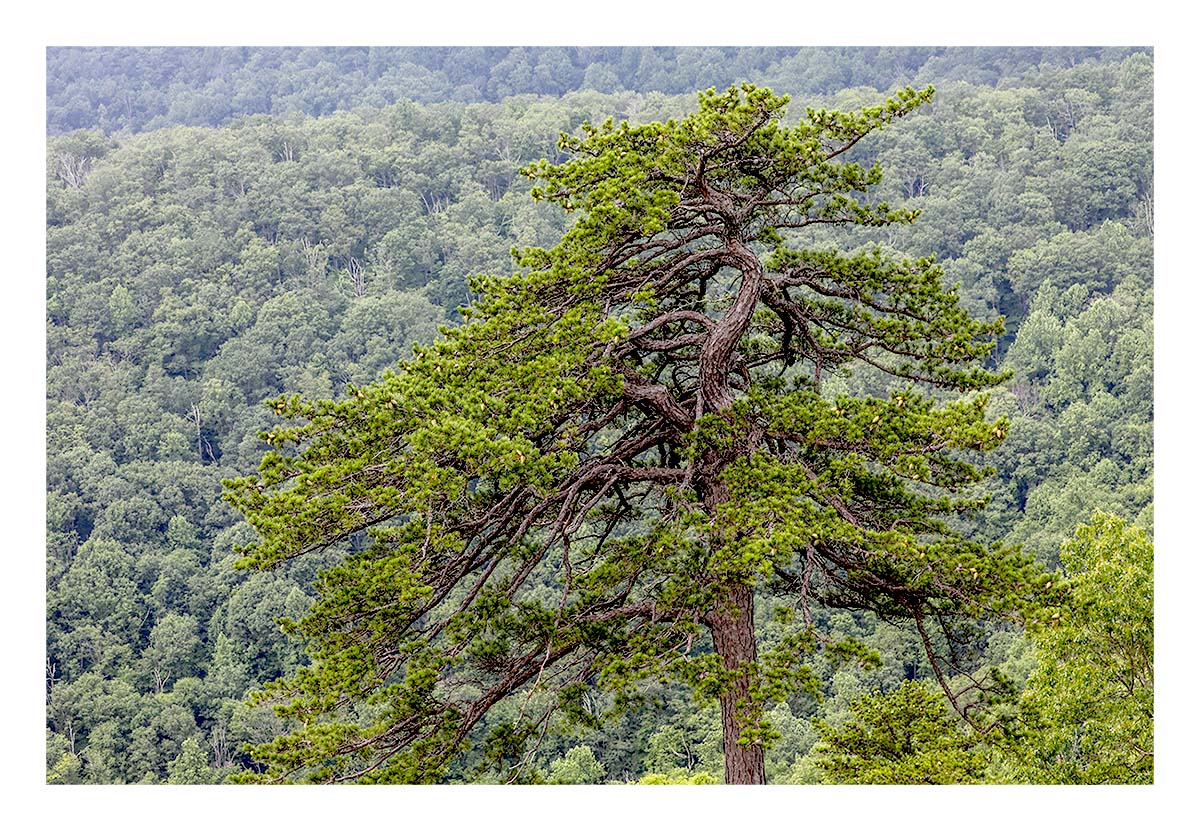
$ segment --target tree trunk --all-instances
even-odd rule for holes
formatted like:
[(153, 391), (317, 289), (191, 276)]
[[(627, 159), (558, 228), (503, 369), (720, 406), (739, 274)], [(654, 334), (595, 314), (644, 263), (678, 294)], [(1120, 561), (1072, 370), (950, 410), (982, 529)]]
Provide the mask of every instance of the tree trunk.
[(750, 698), (750, 675), (756, 663), (757, 651), (753, 618), (754, 606), (753, 590), (748, 586), (736, 584), (728, 587), (726, 595), (707, 619), (716, 652), (722, 659), (724, 668), (735, 675), (733, 681), (720, 698), (722, 720), (726, 784), (766, 784), (764, 750), (761, 742), (739, 743), (742, 726), (755, 710)]

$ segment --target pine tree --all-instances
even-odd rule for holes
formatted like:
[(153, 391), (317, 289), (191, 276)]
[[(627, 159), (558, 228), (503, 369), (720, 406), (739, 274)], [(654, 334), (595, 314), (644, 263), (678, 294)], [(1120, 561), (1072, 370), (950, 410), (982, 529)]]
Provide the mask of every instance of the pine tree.
[[(313, 663), (267, 690), (296, 729), (257, 751), (265, 781), (439, 782), (495, 703), (521, 692), (520, 716), (494, 733), (518, 751), (543, 732), (554, 711), (593, 720), (582, 699), (596, 685), (627, 701), (644, 679), (678, 679), (721, 706), (727, 783), (763, 783), (770, 704), (816, 684), (809, 661), (818, 651), (842, 660), (868, 657), (856, 644), (827, 642), (812, 624), (819, 603), (914, 620), (940, 676), (967, 622), (990, 615), (1015, 616), (1051, 583), (1017, 552), (973, 543), (954, 530), (953, 517), (979, 507), (982, 472), (968, 457), (998, 445), (1008, 424), (986, 418), (984, 389), (1001, 379), (982, 367), (1004, 323), (972, 320), (931, 259), (894, 260), (877, 251), (845, 253), (796, 247), (806, 228), (833, 225), (876, 227), (913, 221), (916, 213), (867, 200), (883, 172), (844, 159), (861, 139), (928, 102), (933, 92), (907, 90), (857, 114), (812, 110), (793, 128), (781, 124), (787, 98), (747, 85), (700, 94), (697, 113), (664, 123), (588, 125), (560, 142), (568, 160), (532, 164), (533, 196), (578, 215), (558, 246), (515, 251), (518, 274), (475, 278), (466, 321), (375, 385), (352, 389), (342, 401), (275, 400), (281, 423), (258, 474), (227, 483), (227, 498), (252, 522), (262, 540), (245, 552), (244, 565), (262, 569), (346, 541), (351, 553), (319, 577), (317, 602), (290, 630), (309, 641)], [(878, 398), (832, 395), (827, 382), (851, 366), (872, 368), (898, 385)], [(769, 594), (781, 609), (770, 649), (755, 642), (755, 599)]]

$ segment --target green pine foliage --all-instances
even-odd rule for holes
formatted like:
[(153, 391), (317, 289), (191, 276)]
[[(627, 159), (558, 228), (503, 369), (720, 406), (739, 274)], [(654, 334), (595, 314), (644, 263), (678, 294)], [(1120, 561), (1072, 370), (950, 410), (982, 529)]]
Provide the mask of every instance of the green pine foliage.
[[(991, 616), (1019, 617), (1056, 585), (1016, 551), (969, 542), (943, 520), (983, 505), (974, 490), (983, 475), (964, 455), (997, 447), (1008, 425), (985, 417), (986, 396), (971, 394), (1004, 379), (979, 367), (1003, 325), (970, 318), (932, 260), (896, 261), (877, 253), (851, 256), (792, 247), (788, 240), (811, 224), (885, 225), (912, 221), (915, 214), (860, 197), (881, 180), (881, 169), (837, 159), (863, 137), (908, 114), (933, 96), (908, 89), (855, 115), (814, 109), (794, 128), (779, 124), (787, 99), (747, 85), (699, 95), (699, 111), (679, 121), (591, 126), (559, 142), (569, 160), (531, 165), (535, 197), (580, 215), (557, 246), (519, 250), (515, 276), (476, 278), (465, 322), (384, 379), (336, 401), (283, 397), (271, 404), (287, 422), (263, 435), (272, 446), (257, 475), (227, 482), (227, 497), (263, 538), (247, 548), (242, 565), (264, 569), (360, 536), (352, 554), (319, 576), (315, 606), (289, 629), (307, 639), (315, 663), (267, 689), (295, 730), (256, 751), (268, 780), (438, 782), (495, 702), (511, 695), (539, 696), (582, 684), (630, 695), (644, 678), (677, 679), (722, 707), (727, 781), (763, 781), (763, 749), (776, 736), (763, 709), (815, 683), (808, 659), (825, 642), (811, 624), (811, 605), (822, 602), (915, 620), (928, 645), (934, 629), (953, 647), (964, 621)], [(888, 397), (825, 397), (821, 379), (859, 360), (903, 382)], [(776, 617), (792, 626), (772, 649), (757, 653), (753, 623), (755, 591), (790, 598)], [(534, 735), (553, 711), (554, 695), (514, 726), (516, 739)], [(866, 658), (853, 641), (827, 644), (835, 661)], [(553, 565), (552, 593), (537, 592), (531, 579)], [(941, 405), (916, 385), (959, 393)]]

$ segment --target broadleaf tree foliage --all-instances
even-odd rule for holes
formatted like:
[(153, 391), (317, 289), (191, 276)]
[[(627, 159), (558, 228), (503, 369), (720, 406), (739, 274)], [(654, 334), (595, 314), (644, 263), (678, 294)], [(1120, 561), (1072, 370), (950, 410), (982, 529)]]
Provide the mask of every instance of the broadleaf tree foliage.
[(1038, 662), (1021, 699), (1021, 728), (1007, 775), (1015, 781), (1029, 781), (1040, 784), (1152, 784), (1154, 780), (1153, 545), (1145, 531), (1112, 515), (1098, 512), (1062, 546), (1062, 560), (1069, 576), (1070, 601), (1030, 632)]
[[(857, 114), (812, 110), (795, 126), (783, 126), (786, 97), (747, 85), (700, 94), (698, 111), (682, 120), (634, 127), (609, 121), (560, 140), (567, 161), (532, 164), (533, 196), (578, 216), (558, 245), (517, 251), (518, 274), (475, 278), (467, 320), (383, 379), (336, 401), (283, 397), (272, 403), (284, 423), (265, 437), (274, 445), (256, 475), (227, 482), (227, 499), (247, 516), (262, 539), (245, 551), (244, 565), (262, 569), (346, 541), (351, 553), (319, 577), (317, 602), (291, 629), (308, 642), (313, 662), (266, 691), (295, 729), (258, 749), (263, 781), (438, 782), (495, 704), (520, 692), (519, 717), (492, 735), (518, 750), (511, 778), (520, 778), (520, 748), (544, 731), (554, 710), (591, 718), (579, 699), (595, 684), (626, 700), (644, 679), (678, 679), (721, 707), (727, 783), (763, 783), (769, 705), (813, 686), (812, 657), (869, 661), (866, 649), (818, 636), (810, 614), (816, 603), (914, 620), (940, 678), (971, 621), (994, 615), (1013, 617), (1056, 585), (1016, 551), (979, 545), (954, 531), (954, 516), (979, 507), (982, 472), (969, 458), (1002, 442), (1008, 423), (985, 418), (986, 388), (1002, 379), (981, 366), (1004, 323), (973, 320), (932, 261), (796, 248), (805, 228), (820, 225), (882, 226), (913, 221), (915, 213), (868, 199), (883, 172), (845, 159), (857, 142), (930, 101), (932, 90), (906, 90)], [(850, 364), (873, 367), (897, 382), (885, 398), (823, 395), (822, 383)], [(786, 634), (762, 649), (754, 637), (755, 597), (779, 597)]]
[(828, 781), (843, 784), (957, 784), (982, 782), (988, 758), (979, 746), (979, 737), (966, 732), (946, 708), (943, 700), (918, 682), (906, 681), (890, 693), (879, 693), (859, 698), (850, 705), (854, 719), (837, 729), (819, 720), (816, 724), (822, 736), (822, 744), (818, 745), (818, 764)]

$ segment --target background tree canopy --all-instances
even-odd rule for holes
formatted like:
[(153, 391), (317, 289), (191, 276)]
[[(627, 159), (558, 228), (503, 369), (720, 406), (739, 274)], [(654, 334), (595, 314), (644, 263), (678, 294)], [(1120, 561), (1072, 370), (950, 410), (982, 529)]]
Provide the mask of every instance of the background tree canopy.
[[(205, 781), (256, 768), (243, 746), (271, 741), (284, 727), (272, 711), (242, 704), (248, 693), (309, 663), (302, 645), (280, 632), (279, 619), (301, 619), (313, 606), (316, 573), (342, 561), (339, 548), (256, 573), (231, 567), (256, 534), (220, 498), (221, 482), (255, 470), (278, 419), (261, 401), (285, 394), (348, 400), (347, 385), (366, 386), (459, 317), (457, 309), (475, 298), (468, 275), (509, 273), (512, 246), (552, 248), (568, 231), (568, 216), (529, 197), (519, 169), (542, 158), (559, 165), (558, 133), (611, 116), (640, 125), (679, 117), (696, 106), (691, 90), (749, 80), (792, 95), (791, 126), (805, 105), (854, 112), (904, 84), (937, 86), (935, 99), (894, 129), (864, 138), (846, 160), (880, 160), (877, 199), (922, 212), (913, 225), (815, 229), (808, 247), (850, 250), (882, 242), (885, 254), (933, 254), (974, 318), (1006, 317), (1006, 332), (986, 370), (1012, 374), (991, 396), (985, 418), (1007, 421), (1009, 436), (990, 457), (992, 502), (954, 531), (988, 543), (1022, 546), (1045, 566), (1073, 576), (1080, 565), (1059, 546), (1098, 510), (1153, 531), (1152, 58), (1146, 49), (538, 49), (49, 49), (47, 56), (47, 777), (62, 782)], [(587, 689), (575, 701), (578, 726), (549, 728), (524, 768), (540, 781), (719, 780), (723, 774), (721, 722), (673, 680), (647, 679), (639, 703), (590, 728), (585, 717), (612, 711), (616, 693)], [(776, 739), (763, 754), (768, 781), (819, 781), (817, 718), (837, 731), (864, 717), (850, 706), (862, 696), (932, 679), (917, 632), (850, 611), (814, 607), (813, 622), (832, 640), (854, 638), (879, 653), (879, 667), (812, 664), (819, 699), (796, 693), (768, 709)], [(1041, 641), (1001, 626), (979, 642), (971, 677), (1002, 667), (1014, 687), (1009, 701), (977, 701), (998, 719), (1033, 713)], [(489, 781), (511, 769), (519, 742), (498, 728), (521, 715), (516, 702), (495, 707), (468, 753), (445, 770), (447, 781)], [(873, 369), (849, 367), (825, 379), (830, 396), (875, 396), (885, 387)], [(1005, 754), (1024, 781), (1050, 781), (1029, 773), (1034, 744), (1016, 751), (992, 734), (987, 753)], [(775, 647), (786, 637), (763, 600), (757, 638)], [(1068, 718), (1066, 702), (1038, 708), (1045, 719)], [(1097, 759), (1117, 745), (1096, 739)], [(553, 573), (534, 577), (552, 592)]]

